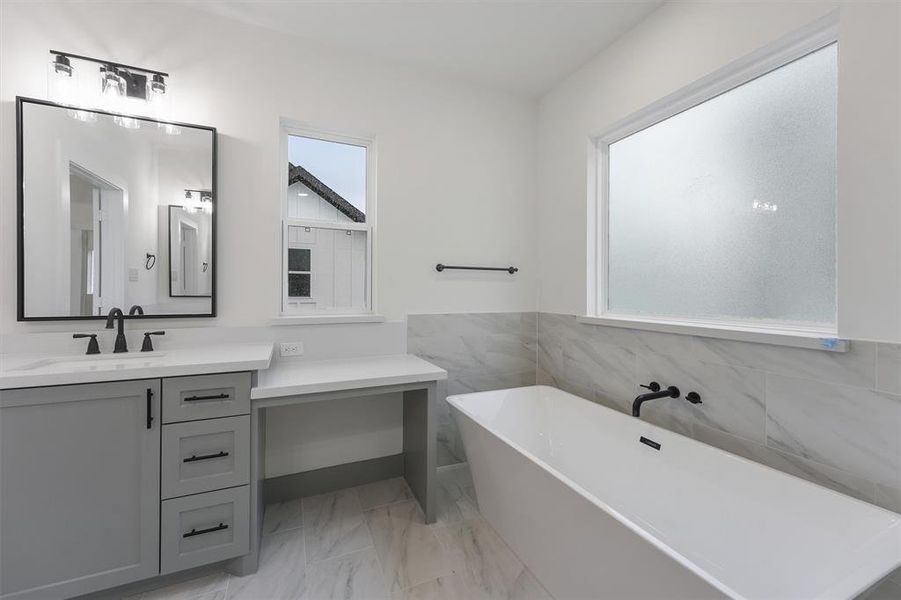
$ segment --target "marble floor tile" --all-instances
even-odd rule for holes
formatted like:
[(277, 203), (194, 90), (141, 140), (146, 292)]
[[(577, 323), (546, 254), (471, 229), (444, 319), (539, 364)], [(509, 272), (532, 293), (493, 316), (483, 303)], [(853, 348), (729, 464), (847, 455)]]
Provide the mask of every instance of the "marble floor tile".
[(392, 600), (458, 600), (471, 599), (472, 595), (467, 588), (461, 576), (455, 573), (450, 575), (438, 578), (398, 592), (392, 595)]
[(270, 504), (265, 507), (265, 512), (262, 530), (263, 536), (275, 533), (280, 533), (292, 529), (301, 528), (303, 524), (302, 515), (302, 503), (301, 499), (297, 499), (288, 501)]
[(497, 534), (482, 518), (435, 529), (447, 553), (454, 571), (462, 576), (468, 588), (475, 598), (510, 600), (514, 598), (549, 598), (546, 593)]
[(295, 600), (302, 597), (306, 589), (306, 580), (304, 530), (298, 529), (264, 537), (262, 541), (259, 570), (254, 574), (243, 577), (231, 577), (228, 583), (227, 600)]
[(450, 564), (442, 546), (432, 529), (424, 523), (422, 512), (415, 500), (403, 503), (389, 505), (366, 512), (366, 516), (387, 585), (392, 593), (450, 574)]
[(385, 584), (377, 555), (374, 549), (370, 548), (312, 564), (308, 567), (306, 579), (306, 590), (299, 600), (386, 600), (390, 597)]
[(140, 596), (141, 600), (193, 600), (194, 598), (224, 591), (227, 587), (230, 575), (220, 572), (181, 582), (158, 589), (145, 592)]
[(528, 568), (524, 568), (522, 572), (516, 579), (507, 600), (554, 600)]
[(372, 546), (373, 542), (363, 514), (358, 495), (355, 489), (351, 488), (332, 493), (303, 498), (303, 529), (306, 545), (307, 559), (309, 563), (343, 555)]
[(391, 479), (379, 481), (357, 487), (356, 489), (358, 494), (362, 510), (367, 510), (381, 506), (405, 501), (414, 498), (407, 482), (401, 477)]
[(462, 464), (439, 468), (437, 477), (436, 496), (437, 512), (436, 519), (438, 524), (451, 524), (470, 519), (475, 519), (480, 517), (473, 484), (468, 466), (464, 463)]

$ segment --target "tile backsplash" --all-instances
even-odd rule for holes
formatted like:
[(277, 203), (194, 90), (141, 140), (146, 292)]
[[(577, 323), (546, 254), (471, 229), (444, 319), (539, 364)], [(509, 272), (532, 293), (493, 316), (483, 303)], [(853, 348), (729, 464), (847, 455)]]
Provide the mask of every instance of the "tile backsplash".
[(889, 392), (901, 392), (901, 352), (898, 345), (853, 341), (849, 352), (841, 353), (584, 324), (569, 315), (538, 313), (538, 383), (550, 384), (620, 411), (629, 412), (632, 399), (642, 391), (637, 385), (655, 380), (665, 386), (674, 384), (684, 392), (698, 391), (704, 402), (694, 406), (682, 400), (662, 399), (643, 405), (642, 419), (769, 466), (893, 510), (901, 512), (901, 396)]
[[(409, 315), (407, 322), (407, 351), (448, 370), (447, 394), (455, 394), (532, 385), (536, 382), (537, 336), (537, 313), (458, 313)], [(438, 439), (438, 456), (439, 466), (466, 461), (462, 442), (446, 402), (442, 402), (439, 408)]]
[[(654, 380), (700, 394), (704, 403), (694, 406), (682, 400), (661, 399), (642, 406), (642, 419), (760, 463), (896, 511), (901, 511), (901, 345), (853, 341), (849, 352), (839, 353), (578, 323), (574, 316), (548, 313), (475, 313), (408, 316), (407, 349), (449, 371), (448, 394), (535, 384), (550, 384), (619, 411), (630, 413), (632, 399), (642, 391), (637, 385)], [(443, 465), (465, 460), (464, 449), (446, 403), (439, 412), (439, 462)]]

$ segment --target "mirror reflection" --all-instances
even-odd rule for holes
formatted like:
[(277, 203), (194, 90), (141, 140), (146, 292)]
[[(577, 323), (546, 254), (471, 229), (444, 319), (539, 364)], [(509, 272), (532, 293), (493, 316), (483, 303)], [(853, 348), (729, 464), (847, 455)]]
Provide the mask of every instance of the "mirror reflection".
[(26, 319), (85, 318), (105, 316), (112, 307), (142, 306), (145, 316), (213, 315), (214, 265), (214, 158), (215, 130), (197, 126), (166, 124), (144, 119), (79, 110), (42, 102), (21, 99), (19, 117), (20, 137), (22, 234), (20, 317)]

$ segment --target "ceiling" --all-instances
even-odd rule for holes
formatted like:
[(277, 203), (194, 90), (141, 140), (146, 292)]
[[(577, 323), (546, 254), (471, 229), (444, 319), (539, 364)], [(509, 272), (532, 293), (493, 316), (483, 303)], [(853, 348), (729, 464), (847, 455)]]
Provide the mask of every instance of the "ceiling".
[(664, 0), (444, 0), (392, 1), (352, 0), (297, 0), (215, 1), (205, 0), (190, 3), (196, 8), (247, 23), (298, 36), (325, 47), (424, 68), (532, 97), (542, 94), (656, 9)]

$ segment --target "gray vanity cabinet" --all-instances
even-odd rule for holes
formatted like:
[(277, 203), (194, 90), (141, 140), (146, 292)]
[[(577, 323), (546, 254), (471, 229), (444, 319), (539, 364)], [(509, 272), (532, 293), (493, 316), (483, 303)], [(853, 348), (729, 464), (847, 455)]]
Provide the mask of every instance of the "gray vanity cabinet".
[(160, 480), (160, 379), (0, 391), (0, 557), (0, 598), (9, 599), (68, 597), (154, 576), (159, 572)]

